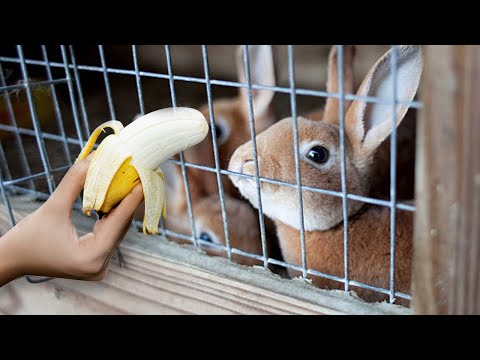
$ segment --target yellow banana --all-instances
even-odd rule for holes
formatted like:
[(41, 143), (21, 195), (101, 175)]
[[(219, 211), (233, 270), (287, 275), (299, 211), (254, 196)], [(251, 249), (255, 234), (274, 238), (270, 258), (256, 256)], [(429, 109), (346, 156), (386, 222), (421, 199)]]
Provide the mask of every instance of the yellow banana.
[(166, 217), (164, 176), (159, 167), (161, 163), (176, 154), (199, 143), (206, 137), (209, 128), (206, 119), (199, 111), (189, 108), (179, 108), (162, 109), (152, 112), (136, 119), (124, 128), (121, 122), (114, 120), (108, 121), (97, 127), (92, 133), (87, 143), (77, 158), (76, 162), (85, 159), (91, 151), (99, 135), (106, 128), (111, 128), (115, 134), (109, 135), (101, 142), (93, 156), (87, 172), (83, 198), (83, 212), (90, 216), (91, 210), (100, 211), (107, 213), (125, 197), (140, 181), (144, 192), (145, 210), (143, 225), (143, 234), (154, 234), (158, 232), (158, 226), (161, 216)]

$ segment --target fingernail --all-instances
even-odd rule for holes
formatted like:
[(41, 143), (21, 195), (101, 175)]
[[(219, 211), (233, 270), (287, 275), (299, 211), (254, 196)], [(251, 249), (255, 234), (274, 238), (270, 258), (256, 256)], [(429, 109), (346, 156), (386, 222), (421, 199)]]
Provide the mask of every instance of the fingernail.
[(142, 193), (143, 195), (143, 189), (141, 183), (137, 184), (132, 190), (132, 193), (136, 194), (138, 193)]

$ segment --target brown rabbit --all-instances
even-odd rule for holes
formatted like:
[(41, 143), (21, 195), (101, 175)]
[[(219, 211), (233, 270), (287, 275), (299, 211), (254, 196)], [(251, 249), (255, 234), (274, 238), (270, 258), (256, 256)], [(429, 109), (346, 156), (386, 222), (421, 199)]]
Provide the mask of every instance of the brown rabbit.
[[(241, 86), (237, 97), (213, 100), (213, 106), (220, 165), (221, 169), (227, 169), (229, 160), (234, 151), (242, 144), (251, 139), (248, 108), (248, 89)], [(275, 75), (272, 49), (270, 45), (251, 45), (249, 48), (251, 83), (258, 85), (275, 86)], [(257, 134), (269, 127), (276, 121), (272, 102), (274, 95), (274, 91), (264, 90), (252, 90), (252, 97), (255, 126), (255, 130)], [(187, 168), (188, 178), (191, 184), (190, 189), (192, 199), (218, 193), (217, 179), (215, 173), (193, 168)], [(215, 168), (212, 137), (213, 134), (211, 130), (206, 139), (196, 146), (189, 149), (184, 153), (185, 161)], [(181, 170), (180, 166), (176, 165), (176, 171), (179, 178), (176, 198), (171, 204), (171, 212), (180, 213), (187, 210), (187, 202)], [(243, 56), (243, 46), (239, 46), (236, 55), (238, 81), (246, 84)], [(227, 177), (222, 176), (224, 192), (234, 197), (240, 198), (236, 189)], [(199, 109), (206, 118), (210, 118), (208, 103)]]
[[(224, 169), (228, 168), (228, 161), (236, 148), (251, 139), (248, 108), (248, 90), (240, 87), (238, 96), (231, 99), (220, 99), (213, 102), (220, 167)], [(216, 173), (187, 167), (190, 192), (196, 226), (200, 224), (208, 224), (208, 234), (210, 238), (217, 239), (219, 243), (225, 244), (225, 238), (218, 192)], [(233, 247), (260, 255), (262, 254), (261, 241), (257, 212), (243, 199), (227, 177), (222, 176), (229, 233)], [(170, 178), (167, 194), (167, 228), (187, 235), (191, 234), (191, 226), (188, 214), (187, 201), (181, 167), (175, 164), (174, 176)], [(275, 76), (272, 49), (270, 45), (253, 45), (249, 47), (251, 84), (275, 86)], [(275, 118), (272, 103), (274, 91), (252, 90), (252, 99), (256, 134), (273, 125)], [(212, 138), (212, 131), (204, 141), (184, 153), (185, 161), (215, 168)], [(265, 218), (266, 234), (269, 255), (278, 258), (279, 251), (273, 244), (272, 235), (275, 236), (275, 229), (273, 223)], [(238, 81), (246, 84), (243, 57), (243, 47), (238, 46), (237, 61)], [(233, 259), (245, 264), (257, 263), (248, 258), (235, 255)], [(207, 119), (211, 116), (206, 104), (199, 109)], [(166, 170), (166, 176), (172, 175), (172, 171)], [(203, 247), (208, 253), (212, 253), (211, 249)], [(212, 212), (220, 216), (215, 217)]]
[[(247, 91), (243, 88), (236, 99), (219, 100), (214, 103), (215, 120), (217, 124), (217, 135), (219, 143), (220, 160), (222, 168), (227, 168), (229, 159), (238, 146), (250, 139)], [(241, 207), (236, 200), (233, 196), (239, 196), (229, 180), (225, 179), (230, 187), (226, 188), (224, 183), (229, 230), (230, 236), (235, 239), (236, 246), (240, 249), (254, 248), (256, 254), (261, 254), (261, 246), (258, 218), (250, 204)], [(199, 170), (188, 170), (195, 220), (198, 216), (203, 223), (212, 221), (216, 212), (220, 213), (220, 205), (215, 174)], [(264, 45), (250, 47), (251, 67), (253, 69), (252, 82), (275, 86), (274, 68), (271, 47)], [(186, 201), (181, 170), (177, 165), (177, 176), (175, 180), (176, 191), (168, 191), (167, 194), (173, 194), (175, 198), (169, 198), (167, 204), (181, 205), (180, 210), (173, 210), (180, 220), (170, 218), (169, 224), (185, 234), (190, 234), (190, 223), (186, 206)], [(274, 123), (274, 114), (271, 102), (273, 96), (273, 92), (254, 93), (253, 100), (257, 133)], [(185, 156), (186, 161), (214, 166), (211, 138), (209, 142), (205, 141), (197, 146), (198, 150), (194, 148), (188, 150)], [(349, 47), (344, 54), (345, 92), (353, 93), (353, 47)], [(278, 259), (282, 257), (278, 248), (274, 246), (275, 228), (272, 220), (265, 218), (268, 256)], [(215, 225), (210, 227), (211, 237), (219, 239), (225, 244), (225, 237), (221, 216), (214, 220)], [(244, 82), (243, 52), (239, 46), (237, 56), (238, 81)], [(336, 79), (337, 75), (336, 51), (330, 58), (330, 79)], [(338, 100), (332, 100), (326, 111), (338, 118)], [(329, 81), (327, 87), (329, 91), (337, 91), (337, 81)], [(243, 212), (244, 216), (235, 216), (234, 208), (245, 208)], [(202, 201), (203, 212), (195, 211), (197, 201)], [(243, 226), (230, 225), (231, 216)], [(206, 117), (209, 113), (207, 104), (201, 109)], [(252, 237), (252, 233), (249, 228), (256, 228), (256, 237)]]
[[(255, 210), (251, 207), (249, 203), (226, 195), (225, 200), (230, 242), (230, 246), (245, 252), (253, 254), (262, 255), (262, 250), (258, 220), (258, 216)], [(220, 245), (226, 245), (225, 235), (223, 225), (221, 207), (218, 195), (211, 195), (199, 199), (192, 204), (195, 222), (195, 227), (197, 235), (200, 240), (199, 245), (207, 254), (226, 257), (227, 255), (227, 250), (213, 246), (209, 243)], [(181, 234), (191, 235), (191, 229), (190, 222), (187, 211), (177, 216), (169, 216), (166, 220), (166, 224), (167, 228)], [(232, 260), (239, 264), (248, 265), (262, 265), (262, 261), (237, 254), (232, 254)], [(171, 237), (181, 243), (192, 243), (175, 237)]]
[[(377, 151), (391, 133), (393, 105), (372, 103), (356, 100), (348, 107), (345, 120), (345, 145), (347, 180), (347, 190), (349, 194), (369, 195), (378, 180), (376, 170), (378, 163)], [(348, 200), (349, 252), (349, 278), (370, 285), (388, 289), (390, 253), (389, 244), (389, 208), (366, 205), (358, 201)], [(307, 267), (327, 274), (344, 277), (343, 250), (343, 227), (342, 198), (310, 191), (302, 190), (307, 261)], [(341, 164), (339, 144), (339, 126), (333, 118), (317, 121), (299, 117), (298, 122), (301, 176), (303, 185), (329, 190), (341, 191)], [(297, 189), (263, 182), (261, 187), (264, 212), (275, 221), (281, 249), (286, 261), (301, 266)], [(260, 176), (295, 183), (295, 164), (293, 150), (292, 118), (287, 118), (272, 126), (257, 137)], [(417, 91), (423, 67), (422, 50), (420, 46), (401, 46), (398, 51), (398, 99), (403, 102), (397, 105), (396, 113), (397, 127), (409, 109), (404, 102), (412, 101)], [(410, 293), (413, 213), (399, 211), (397, 219), (395, 277), (395, 290), (405, 293)], [(390, 62), (392, 54), (391, 50), (380, 58), (367, 75), (357, 92), (357, 96), (372, 96), (387, 99), (392, 98), (393, 82)], [(230, 162), (229, 170), (245, 174), (253, 174), (252, 145), (248, 142), (237, 149)], [(231, 175), (232, 182), (253, 205), (258, 206), (254, 180)], [(380, 301), (388, 298), (384, 294), (352, 287), (366, 301)], [(336, 289), (344, 287), (342, 283), (315, 277), (314, 283), (321, 287)], [(332, 116), (327, 111), (324, 116)]]
[[(416, 115), (416, 109), (409, 109), (397, 129), (397, 172), (396, 183), (397, 199), (410, 199), (414, 197), (415, 161)], [(381, 144), (376, 154), (375, 171), (376, 176), (372, 180), (371, 192), (369, 195), (375, 198), (386, 199), (390, 198), (390, 138)], [(344, 83), (343, 90), (344, 94), (354, 94), (356, 88), (355, 84), (354, 61), (356, 50), (355, 46), (351, 45), (343, 45), (343, 75)], [(329, 97), (326, 102), (324, 109), (316, 110), (306, 115), (306, 118), (313, 120), (322, 120), (331, 124), (335, 124), (339, 125), (340, 120), (339, 115), (339, 100), (333, 97)], [(328, 67), (327, 84), (326, 88), (328, 93), (339, 93), (338, 82), (337, 45), (333, 45), (330, 51), (328, 63)], [(353, 101), (345, 99), (344, 104), (345, 113)]]

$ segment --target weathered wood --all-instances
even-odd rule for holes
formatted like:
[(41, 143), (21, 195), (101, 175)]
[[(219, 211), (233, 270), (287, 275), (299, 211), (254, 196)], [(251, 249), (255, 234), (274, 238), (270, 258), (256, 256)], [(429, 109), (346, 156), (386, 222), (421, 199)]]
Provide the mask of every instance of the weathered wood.
[(425, 67), (421, 92), (424, 107), (420, 115), (417, 152), (417, 172), (416, 186), (417, 212), (415, 228), (415, 249), (412, 305), (416, 314), (480, 314), (480, 210), (480, 76), (480, 46), (425, 46)]
[[(343, 292), (321, 290), (300, 279), (286, 280), (261, 268), (241, 266), (223, 258), (208, 256), (189, 245), (180, 245), (160, 237), (147, 237), (131, 229), (120, 246), (126, 264), (121, 268), (117, 266), (115, 260), (110, 263), (108, 276), (102, 282), (90, 282), (59, 279), (40, 285), (30, 285), (23, 279), (18, 279), (0, 290), (0, 313), (103, 313), (160, 314), (409, 314), (411, 310), (388, 304), (369, 304)], [(33, 202), (27, 196), (10, 197), (17, 222), (42, 204)], [(80, 234), (88, 232), (94, 220), (74, 211), (74, 222)], [(5, 207), (0, 205), (0, 233), (6, 232), (10, 227)], [(70, 295), (60, 298), (67, 303), (60, 306), (50, 298), (60, 291)], [(30, 299), (36, 291), (46, 293), (34, 304)], [(14, 308), (3, 305), (11, 303), (12, 291), (20, 305)], [(82, 300), (83, 307), (76, 307), (77, 299), (90, 299), (92, 304)]]
[(0, 314), (74, 314), (78, 315), (97, 314), (127, 314), (128, 312), (116, 308), (107, 302), (98, 301), (90, 296), (81, 293), (77, 291), (72, 291), (65, 287), (57, 286), (51, 284), (36, 284), (34, 287), (23, 279), (18, 279), (0, 288)]

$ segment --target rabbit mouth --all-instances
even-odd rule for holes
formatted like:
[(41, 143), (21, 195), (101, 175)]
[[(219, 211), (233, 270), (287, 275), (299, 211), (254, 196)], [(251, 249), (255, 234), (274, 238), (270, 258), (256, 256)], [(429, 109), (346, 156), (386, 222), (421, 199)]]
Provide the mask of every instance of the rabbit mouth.
[(255, 174), (255, 163), (253, 159), (246, 159), (248, 160), (243, 160), (242, 168), (241, 170), (243, 174), (248, 175), (254, 176)]

